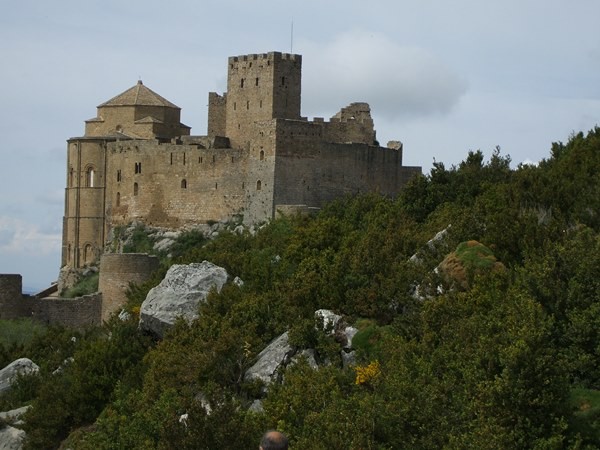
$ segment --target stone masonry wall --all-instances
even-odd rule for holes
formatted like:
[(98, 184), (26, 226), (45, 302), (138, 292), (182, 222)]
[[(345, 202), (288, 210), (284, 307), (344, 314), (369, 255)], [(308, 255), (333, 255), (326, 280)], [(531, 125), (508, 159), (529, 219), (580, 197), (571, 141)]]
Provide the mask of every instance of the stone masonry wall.
[(0, 319), (13, 319), (21, 317), (26, 317), (28, 314), (30, 306), (29, 302), (23, 297), (22, 290), (22, 276), (18, 274), (0, 274)]
[(72, 328), (85, 328), (86, 326), (101, 325), (102, 294), (97, 293), (72, 299), (58, 298), (46, 298), (38, 299), (33, 302), (32, 313), (31, 317), (47, 324), (56, 324)]
[(149, 279), (153, 272), (159, 268), (160, 262), (157, 257), (144, 254), (104, 254), (101, 259), (100, 267), (99, 290), (102, 294), (103, 299), (101, 316), (103, 321), (108, 320), (112, 314), (120, 309), (127, 302), (126, 293), (130, 283), (140, 284)]

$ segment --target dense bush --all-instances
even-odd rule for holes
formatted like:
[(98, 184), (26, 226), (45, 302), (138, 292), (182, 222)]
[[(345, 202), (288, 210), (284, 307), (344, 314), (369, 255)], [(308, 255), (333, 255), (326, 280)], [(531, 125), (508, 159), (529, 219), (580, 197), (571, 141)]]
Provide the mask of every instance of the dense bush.
[[(553, 146), (550, 157), (536, 166), (510, 167), (510, 159), (496, 150), (486, 163), (482, 152), (470, 152), (463, 163), (449, 169), (437, 162), (429, 174), (415, 178), (397, 200), (371, 194), (341, 199), (326, 206), (317, 217), (288, 217), (272, 221), (254, 234), (226, 232), (206, 243), (198, 234), (185, 234), (174, 247), (172, 264), (209, 260), (244, 280), (244, 286), (226, 285), (220, 294), (211, 293), (194, 324), (179, 323), (156, 346), (137, 332), (134, 320), (82, 334), (73, 343), (62, 330), (47, 331), (45, 343), (35, 339), (25, 347), (42, 364), (41, 376), (13, 402), (32, 400), (34, 407), (27, 417), (28, 448), (53, 448), (71, 432), (65, 446), (81, 449), (252, 448), (264, 430), (277, 427), (288, 433), (294, 448), (399, 448), (426, 449), (567, 448), (590, 449), (599, 447), (600, 309), (600, 219), (600, 128)], [(273, 384), (263, 398), (263, 412), (252, 412), (248, 407), (263, 391), (260, 383), (246, 383), (242, 376), (265, 345), (286, 330), (294, 346), (315, 348), (318, 359), (331, 363), (315, 371), (303, 360), (283, 373), (284, 382)], [(463, 291), (454, 290), (436, 268), (460, 243), (473, 240), (483, 244), (489, 262), (492, 254), (507, 268), (498, 272), (479, 264)], [(356, 325), (357, 367), (344, 367), (336, 356), (337, 344), (332, 337), (315, 329), (314, 310), (328, 307)], [(149, 289), (158, 284), (168, 267), (166, 263), (150, 282), (130, 288), (128, 308), (134, 315)], [(445, 240), (432, 247), (426, 242), (443, 228), (447, 230)], [(15, 353), (4, 348), (1, 356)], [(58, 376), (51, 372), (64, 365)], [(417, 262), (409, 260), (418, 251)]]

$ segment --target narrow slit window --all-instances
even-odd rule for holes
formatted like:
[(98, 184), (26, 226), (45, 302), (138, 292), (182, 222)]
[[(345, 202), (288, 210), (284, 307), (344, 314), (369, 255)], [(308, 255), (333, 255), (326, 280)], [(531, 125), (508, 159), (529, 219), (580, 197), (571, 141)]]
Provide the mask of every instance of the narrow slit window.
[(256, 188), (257, 192), (259, 190), (261, 190), (262, 186), (262, 184), (260, 180), (258, 180), (256, 184)]
[(86, 187), (94, 187), (94, 182), (95, 172), (93, 167), (89, 167), (86, 172)]
[(136, 196), (138, 195), (139, 191), (139, 186), (137, 182), (135, 184), (134, 182), (133, 191), (133, 195)]

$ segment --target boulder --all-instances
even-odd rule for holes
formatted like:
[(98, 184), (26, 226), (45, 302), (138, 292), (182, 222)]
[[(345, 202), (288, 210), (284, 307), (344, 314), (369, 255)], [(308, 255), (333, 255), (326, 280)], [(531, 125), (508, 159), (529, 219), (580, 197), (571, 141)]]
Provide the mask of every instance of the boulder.
[(167, 330), (175, 324), (176, 320), (181, 317), (188, 322), (198, 319), (198, 308), (200, 303), (205, 301), (212, 288), (219, 292), (227, 280), (228, 276), (226, 270), (207, 261), (200, 262), (187, 265), (172, 265), (165, 277), (158, 286), (150, 290), (140, 309), (140, 328), (162, 338)]
[(28, 358), (21, 358), (14, 361), (5, 367), (0, 372), (0, 393), (4, 392), (10, 389), (13, 383), (19, 375), (33, 374), (39, 372), (39, 367)]
[(294, 349), (290, 346), (288, 332), (286, 332), (273, 341), (264, 349), (259, 354), (256, 363), (250, 368), (246, 372), (244, 376), (245, 381), (262, 380), (265, 384), (269, 384), (277, 378), (277, 374), (280, 367), (284, 367), (294, 353)]
[(6, 427), (0, 429), (0, 450), (21, 450), (23, 447), (23, 442), (25, 438), (25, 431), (9, 426), (4, 426)]
[(329, 310), (324, 309), (320, 309), (315, 312), (315, 319), (321, 319), (323, 324), (323, 330), (329, 330), (333, 333), (335, 332), (343, 316), (338, 315), (333, 312)]
[(21, 416), (31, 408), (31, 405), (27, 405), (22, 407), (8, 411), (4, 412), (0, 412), (0, 420), (1, 420), (12, 425), (22, 425)]

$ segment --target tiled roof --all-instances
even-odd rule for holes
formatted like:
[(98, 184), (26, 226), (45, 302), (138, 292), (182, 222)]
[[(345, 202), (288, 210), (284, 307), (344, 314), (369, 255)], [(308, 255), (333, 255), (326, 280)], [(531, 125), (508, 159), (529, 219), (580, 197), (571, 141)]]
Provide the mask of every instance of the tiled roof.
[(141, 80), (139, 80), (136, 85), (131, 88), (100, 105), (97, 107), (114, 106), (160, 106), (181, 109), (153, 91), (145, 86), (143, 84)]

